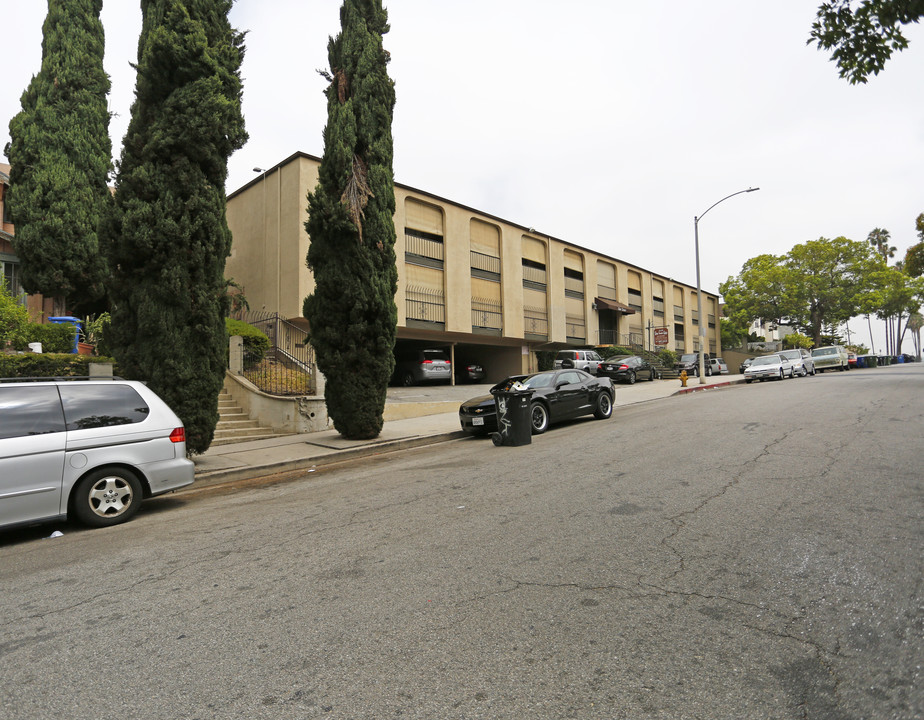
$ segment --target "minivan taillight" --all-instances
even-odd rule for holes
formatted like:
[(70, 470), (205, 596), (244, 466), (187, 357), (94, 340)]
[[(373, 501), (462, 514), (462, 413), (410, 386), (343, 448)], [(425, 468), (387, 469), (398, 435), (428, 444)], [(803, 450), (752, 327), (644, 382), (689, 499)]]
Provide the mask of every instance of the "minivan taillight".
[(170, 441), (174, 443), (185, 442), (185, 427), (178, 427), (173, 430), (169, 436)]

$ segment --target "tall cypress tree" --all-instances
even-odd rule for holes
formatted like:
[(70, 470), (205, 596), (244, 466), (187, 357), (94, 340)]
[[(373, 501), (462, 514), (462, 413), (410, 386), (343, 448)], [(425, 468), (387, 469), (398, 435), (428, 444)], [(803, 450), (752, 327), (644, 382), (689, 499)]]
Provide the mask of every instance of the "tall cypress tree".
[(349, 438), (375, 438), (381, 430), (388, 382), (393, 370), (397, 315), (394, 297), (397, 286), (395, 251), (392, 119), (395, 100), (394, 85), (387, 73), (388, 53), (383, 49), (382, 36), (390, 30), (381, 0), (345, 0), (340, 10), (341, 34), (329, 41), (328, 121), (324, 131), (325, 146), (316, 190), (309, 194), (309, 219), (305, 224), (311, 240), (306, 260), (314, 275), (315, 291), (304, 301), (304, 315), (309, 319), (311, 343), (315, 349), (318, 365), (326, 377), (325, 397), (329, 415), (340, 433)]
[(124, 375), (145, 380), (176, 411), (186, 426), (188, 451), (201, 453), (210, 446), (218, 420), (217, 399), (227, 364), (226, 311), (224, 268), (232, 240), (226, 219), (225, 185), (228, 157), (247, 140), (241, 108), (243, 35), (231, 27), (227, 18), (233, 0), (142, 0), (143, 23), (139, 46), (135, 100), (118, 171), (114, 209), (104, 229), (113, 276), (111, 291), (113, 352)]
[(5, 149), (11, 165), (9, 203), (16, 230), (14, 246), (21, 261), (22, 285), (27, 291), (65, 299), (71, 310), (94, 311), (105, 301), (106, 264), (99, 250), (98, 223), (112, 199), (107, 184), (112, 163), (107, 97), (111, 85), (103, 67), (104, 33), (100, 17), (103, 0), (49, 0), (43, 35), (41, 68), (21, 97), (22, 109), (10, 122), (11, 143)]

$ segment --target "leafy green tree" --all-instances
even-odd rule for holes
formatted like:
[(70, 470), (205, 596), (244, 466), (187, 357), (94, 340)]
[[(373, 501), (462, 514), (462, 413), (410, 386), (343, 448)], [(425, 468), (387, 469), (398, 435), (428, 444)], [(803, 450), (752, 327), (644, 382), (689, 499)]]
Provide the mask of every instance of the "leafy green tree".
[(209, 448), (218, 419), (217, 401), (227, 364), (225, 317), (228, 305), (224, 267), (232, 243), (226, 220), (225, 187), (228, 157), (247, 140), (241, 111), (243, 35), (231, 27), (227, 18), (233, 0), (142, 0), (143, 23), (139, 46), (135, 99), (117, 176), (115, 206), (104, 229), (112, 272), (110, 345), (124, 375), (145, 380), (176, 411), (186, 426), (188, 451), (199, 453)]
[(802, 348), (809, 349), (813, 347), (813, 343), (812, 338), (797, 332), (788, 334), (783, 339), (783, 344), (784, 348), (793, 349)]
[(768, 320), (780, 324), (796, 310), (792, 303), (791, 287), (795, 282), (786, 263), (785, 258), (767, 254), (763, 254), (747, 260), (738, 276), (729, 278), (725, 283), (720, 284), (720, 291), (726, 303), (725, 312), (730, 321), (738, 328), (748, 328), (752, 321), (759, 319)]
[(904, 266), (907, 273), (913, 277), (918, 277), (924, 274), (924, 213), (920, 213), (916, 220), (916, 226), (919, 242), (909, 248), (906, 252)]
[(749, 323), (737, 321), (723, 316), (721, 319), (721, 344), (723, 349), (735, 349), (743, 346), (747, 343), (748, 335)]
[(790, 287), (793, 304), (790, 320), (798, 327), (804, 328), (815, 344), (819, 346), (824, 324), (835, 327), (860, 312), (864, 294), (869, 288), (869, 276), (875, 264), (868, 245), (841, 237), (833, 239), (820, 238), (794, 247), (787, 256), (787, 265), (793, 274), (794, 284)]
[(924, 14), (924, 0), (831, 0), (820, 5), (807, 44), (817, 43), (819, 50), (832, 51), (831, 56), (839, 68), (839, 75), (852, 84), (866, 83), (870, 74), (878, 75), (894, 51), (901, 51), (908, 47), (908, 41), (902, 32), (902, 26), (912, 23), (917, 23)]
[(738, 277), (730, 278), (719, 287), (726, 304), (726, 314), (737, 321), (746, 322), (762, 319), (795, 326), (810, 336), (816, 346), (820, 345), (825, 326), (833, 328), (857, 314), (864, 305), (874, 302), (870, 295), (872, 270), (882, 266), (882, 261), (875, 258), (869, 245), (840, 237), (832, 240), (823, 238), (796, 246), (784, 257), (761, 255), (747, 261)]
[(99, 249), (98, 224), (111, 199), (107, 185), (111, 164), (111, 144), (108, 133), (109, 115), (106, 99), (111, 85), (103, 67), (104, 33), (100, 17), (103, 0), (49, 0), (43, 31), (41, 68), (21, 97), (22, 110), (9, 122), (11, 142), (5, 147), (11, 166), (8, 202), (16, 230), (13, 245), (21, 260), (22, 286), (29, 292), (64, 298), (71, 311), (92, 311), (105, 302), (106, 263)]
[(331, 73), (323, 73), (330, 83), (325, 92), (328, 105), (328, 120), (323, 134), (325, 147), (316, 190), (309, 194), (309, 220), (304, 224), (311, 239), (306, 261), (313, 274), (316, 288), (304, 301), (304, 315), (310, 322), (310, 336), (320, 370), (326, 375), (325, 397), (330, 418), (339, 432), (349, 438), (375, 438), (381, 431), (388, 383), (393, 371), (397, 316), (394, 296), (397, 286), (395, 245), (392, 121), (395, 98), (394, 85), (387, 73), (388, 55), (382, 41), (389, 28), (381, 0), (344, 0), (340, 13), (341, 33), (327, 45)]

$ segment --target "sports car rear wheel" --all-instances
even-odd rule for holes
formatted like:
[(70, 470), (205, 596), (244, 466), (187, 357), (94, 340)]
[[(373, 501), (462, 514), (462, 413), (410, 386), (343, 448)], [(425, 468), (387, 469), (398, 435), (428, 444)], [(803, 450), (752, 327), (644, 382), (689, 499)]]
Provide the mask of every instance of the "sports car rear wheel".
[(597, 400), (594, 413), (594, 417), (597, 419), (606, 419), (612, 415), (613, 408), (611, 399), (608, 392), (601, 392)]

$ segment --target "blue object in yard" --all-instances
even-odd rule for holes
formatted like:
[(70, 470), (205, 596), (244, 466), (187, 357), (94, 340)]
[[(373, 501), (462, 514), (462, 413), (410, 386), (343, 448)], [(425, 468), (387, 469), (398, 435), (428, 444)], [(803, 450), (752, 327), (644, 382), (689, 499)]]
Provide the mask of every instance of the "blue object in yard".
[(903, 364), (905, 362), (904, 355), (901, 355), (897, 356), (897, 363)]
[(866, 368), (866, 360), (865, 356), (858, 356), (857, 359), (857, 367), (860, 368)]
[(78, 345), (81, 328), (81, 319), (71, 316), (56, 316), (54, 317), (49, 317), (48, 321), (52, 323), (59, 324), (71, 323), (75, 325), (75, 330), (74, 343), (72, 353), (77, 354), (78, 352)]

